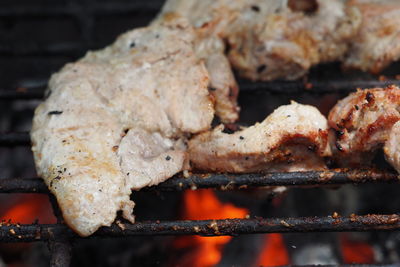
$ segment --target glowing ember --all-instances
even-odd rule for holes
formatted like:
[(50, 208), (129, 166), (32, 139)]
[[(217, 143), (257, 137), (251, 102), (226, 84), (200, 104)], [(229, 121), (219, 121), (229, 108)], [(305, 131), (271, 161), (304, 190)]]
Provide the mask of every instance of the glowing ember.
[(52, 209), (47, 196), (46, 195), (32, 194), (21, 194), (20, 196), (14, 195), (12, 196), (16, 198), (16, 202), (9, 208), (8, 208), (4, 214), (0, 215), (0, 220), (5, 221), (13, 223), (30, 224), (37, 220), (41, 223), (55, 223), (56, 219), (52, 213)]
[(288, 253), (285, 246), (283, 238), (281, 234), (269, 234), (265, 236), (265, 243), (260, 256), (257, 266), (277, 266), (286, 265), (290, 264), (289, 259)]
[[(224, 219), (231, 218), (244, 218), (248, 213), (247, 209), (237, 207), (228, 203), (221, 203), (218, 199), (213, 191), (207, 190), (198, 190), (196, 191), (186, 191), (184, 195), (184, 206), (183, 219), (190, 220)], [(180, 259), (180, 266), (204, 267), (208, 266), (212, 266), (216, 264), (220, 261), (223, 247), (232, 238), (228, 236), (214, 237), (187, 236), (178, 238), (175, 243), (175, 247), (179, 249), (189, 248), (193, 248), (193, 252)]]
[(344, 263), (349, 264), (355, 263), (360, 264), (371, 264), (375, 263), (374, 256), (374, 252), (372, 247), (368, 243), (357, 241), (353, 241), (349, 239), (347, 233), (340, 234), (340, 240), (342, 252)]

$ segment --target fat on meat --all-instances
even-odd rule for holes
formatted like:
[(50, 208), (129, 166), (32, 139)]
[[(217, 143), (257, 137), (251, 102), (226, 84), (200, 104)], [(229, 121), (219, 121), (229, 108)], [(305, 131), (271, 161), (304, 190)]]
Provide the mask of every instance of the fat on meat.
[(31, 136), (35, 162), (38, 174), (43, 178), (50, 190), (56, 197), (66, 223), (81, 236), (88, 236), (102, 226), (108, 226), (114, 221), (117, 211), (122, 210), (125, 218), (133, 222), (134, 218), (132, 211), (134, 204), (130, 199), (131, 189), (138, 189), (161, 182), (187, 167), (186, 139), (188, 135), (208, 130), (214, 115), (213, 101), (208, 91), (209, 76), (203, 61), (197, 57), (195, 49), (196, 33), (185, 19), (176, 16), (150, 26), (130, 31), (122, 35), (110, 46), (101, 50), (87, 53), (85, 57), (74, 63), (67, 64), (62, 70), (52, 76), (49, 84), (48, 97), (35, 111)]
[(328, 139), (328, 124), (326, 118), (314, 107), (293, 102), (289, 105), (282, 106), (277, 109), (262, 122), (232, 134), (224, 133), (222, 124), (211, 131), (199, 134), (189, 141), (188, 150), (191, 164), (194, 169), (206, 171), (240, 173), (262, 171), (299, 171), (312, 169), (317, 170), (326, 168), (323, 158), (331, 155)]

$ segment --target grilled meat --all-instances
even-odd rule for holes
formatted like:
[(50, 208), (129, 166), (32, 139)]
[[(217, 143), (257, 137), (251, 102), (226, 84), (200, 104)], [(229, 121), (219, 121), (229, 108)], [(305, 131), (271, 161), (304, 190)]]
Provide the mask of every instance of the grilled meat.
[(214, 113), (212, 100), (208, 92), (209, 76), (203, 62), (195, 54), (195, 44), (196, 34), (186, 21), (176, 17), (151, 26), (131, 31), (119, 37), (114, 44), (100, 51), (90, 52), (82, 59), (77, 62), (66, 65), (61, 71), (53, 75), (49, 83), (50, 97), (36, 109), (31, 134), (34, 155), (38, 174), (42, 176), (52, 193), (56, 196), (66, 223), (79, 234), (83, 236), (89, 235), (102, 226), (108, 226), (114, 221), (117, 210), (123, 210), (123, 216), (133, 222), (132, 210), (134, 203), (129, 199), (131, 188), (138, 189), (147, 185), (153, 185), (165, 180), (185, 168), (186, 155), (184, 141), (186, 133), (197, 133), (209, 129)]
[(351, 5), (359, 9), (362, 15), (362, 23), (360, 28), (353, 40), (350, 48), (344, 61), (344, 65), (349, 68), (355, 68), (370, 72), (377, 73), (392, 62), (398, 60), (400, 56), (400, 2), (396, 0), (350, 0)]
[(254, 80), (297, 79), (307, 73), (310, 67), (318, 63), (339, 60), (347, 50), (351, 39), (357, 31), (361, 21), (360, 14), (356, 8), (348, 6), (344, 0), (332, 0), (328, 1), (320, 0), (298, 0), (294, 1), (282, 0), (267, 1), (263, 0), (242, 0), (238, 1), (218, 0), (206, 0), (202, 1), (190, 0), (168, 0), (164, 6), (162, 14), (173, 12), (186, 16), (194, 26), (210, 36), (217, 36), (221, 38), (228, 44), (227, 49), (230, 61), (242, 76)]
[(388, 140), (386, 142), (384, 146), (384, 151), (386, 160), (400, 173), (400, 153), (399, 149), (400, 127), (400, 122), (396, 122), (393, 126), (389, 134)]
[(328, 119), (330, 127), (334, 129), (332, 133), (332, 146), (339, 163), (346, 166), (354, 166), (369, 163), (373, 156), (376, 149), (381, 148), (388, 139), (393, 126), (400, 118), (399, 108), (400, 98), (400, 89), (396, 86), (390, 86), (384, 89), (379, 88), (360, 90), (339, 101), (336, 105), (330, 112)]
[[(209, 91), (214, 98), (215, 102), (215, 114), (225, 123), (234, 123), (238, 118), (239, 108), (237, 104), (237, 99), (239, 90), (228, 59), (225, 54), (225, 45), (222, 39), (216, 35), (210, 34), (208, 28), (195, 28), (196, 33), (195, 48), (198, 59), (204, 60), (205, 64), (210, 76)], [(151, 24), (157, 24), (166, 20), (173, 19), (177, 16), (182, 16), (175, 13), (170, 13), (166, 12), (159, 15)]]
[(225, 123), (232, 123), (238, 120), (239, 114), (239, 108), (237, 104), (239, 89), (232, 71), (230, 63), (224, 52), (224, 45), (221, 39), (215, 36), (205, 37), (201, 37), (205, 35), (198, 30), (197, 29), (198, 38), (196, 48), (197, 56), (205, 60), (206, 67), (209, 73), (210, 77), (209, 92), (214, 96), (215, 102), (215, 114)]
[(296, 171), (314, 169), (324, 169), (325, 165), (322, 157), (331, 155), (328, 140), (328, 126), (326, 118), (315, 108), (311, 106), (303, 105), (293, 102), (289, 105), (282, 106), (277, 109), (261, 123), (231, 134), (224, 133), (222, 125), (209, 132), (202, 133), (190, 140), (188, 151), (193, 168), (207, 171), (230, 172), (237, 173), (259, 171)]

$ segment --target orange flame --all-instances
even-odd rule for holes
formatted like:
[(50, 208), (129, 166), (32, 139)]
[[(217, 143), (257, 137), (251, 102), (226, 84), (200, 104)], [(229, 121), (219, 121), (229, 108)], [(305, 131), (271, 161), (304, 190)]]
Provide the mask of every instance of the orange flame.
[[(184, 210), (183, 219), (190, 220), (224, 219), (231, 218), (244, 218), (248, 213), (247, 209), (237, 207), (228, 203), (221, 203), (216, 196), (213, 191), (207, 190), (199, 190), (197, 191), (186, 191), (184, 195)], [(193, 253), (188, 253), (186, 257), (180, 259), (180, 266), (204, 267), (213, 266), (221, 260), (223, 246), (230, 241), (231, 236), (212, 237), (188, 236), (188, 237), (179, 237), (174, 244), (176, 248), (181, 249), (191, 247), (195, 248), (194, 249)]]
[(290, 264), (289, 259), (288, 253), (285, 246), (283, 238), (281, 234), (269, 234), (265, 236), (265, 241), (264, 246), (260, 255), (258, 262), (258, 266), (277, 266), (286, 265)]
[(19, 196), (13, 195), (17, 200), (4, 214), (0, 216), (0, 220), (15, 223), (29, 224), (35, 222), (33, 221), (38, 220), (42, 223), (55, 223), (56, 219), (52, 212), (52, 208), (46, 195), (32, 194), (22, 194)]
[(344, 233), (340, 235), (340, 240), (343, 258), (345, 264), (351, 264), (355, 263), (360, 264), (371, 264), (375, 263), (374, 256), (374, 252), (372, 247), (368, 243), (357, 241), (350, 240), (347, 234)]

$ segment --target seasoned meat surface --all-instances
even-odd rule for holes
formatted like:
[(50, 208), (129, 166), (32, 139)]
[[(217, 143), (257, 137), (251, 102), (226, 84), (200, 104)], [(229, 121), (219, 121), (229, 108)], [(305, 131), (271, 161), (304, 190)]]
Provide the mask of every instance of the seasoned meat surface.
[(357, 9), (347, 5), (345, 0), (311, 0), (307, 1), (269, 0), (239, 0), (235, 1), (221, 0), (206, 0), (202, 1), (190, 0), (168, 0), (162, 9), (162, 14), (173, 12), (186, 16), (194, 26), (209, 35), (221, 37), (228, 45), (227, 49), (230, 61), (242, 76), (255, 80), (292, 79), (298, 78), (306, 74), (311, 66), (323, 62), (340, 60), (348, 48), (350, 40), (355, 34), (361, 22), (360, 13)]
[(208, 91), (209, 76), (204, 64), (196, 55), (195, 46), (196, 35), (192, 28), (185, 20), (175, 17), (152, 26), (131, 31), (119, 37), (115, 43), (100, 51), (90, 52), (82, 59), (77, 62), (68, 64), (59, 72), (53, 75), (49, 83), (49, 98), (36, 109), (31, 134), (34, 155), (38, 174), (42, 176), (51, 191), (56, 197), (67, 224), (79, 234), (83, 236), (89, 235), (102, 226), (108, 226), (114, 221), (117, 210), (123, 210), (123, 216), (133, 222), (132, 208), (134, 204), (129, 198), (132, 188), (137, 189), (163, 181), (184, 168), (186, 163), (186, 148), (184, 144), (186, 134), (192, 134), (208, 130), (214, 115), (213, 103)]
[(344, 61), (344, 66), (351, 68), (355, 68), (376, 73), (380, 71), (392, 62), (400, 59), (400, 1), (396, 0), (350, 0), (351, 5), (361, 11), (362, 17), (362, 23), (358, 32), (351, 43), (351, 47)]
[[(196, 33), (195, 48), (197, 56), (199, 59), (204, 61), (210, 76), (209, 90), (215, 101), (215, 114), (225, 123), (234, 123), (238, 118), (239, 108), (237, 104), (237, 99), (239, 90), (229, 61), (225, 53), (225, 45), (222, 39), (218, 36), (210, 33), (209, 28), (195, 28)], [(152, 23), (153, 24), (161, 23), (166, 20), (172, 19), (177, 16), (181, 16), (183, 14), (165, 12), (160, 14)]]
[(399, 107), (400, 99), (400, 89), (396, 86), (390, 86), (384, 89), (379, 88), (360, 90), (339, 101), (331, 111), (328, 118), (330, 126), (334, 129), (335, 133), (332, 133), (332, 143), (336, 156), (343, 165), (356, 165), (368, 163), (374, 155), (373, 151), (382, 147), (388, 138), (393, 125), (400, 119)]
[(217, 116), (225, 123), (232, 123), (238, 120), (239, 114), (239, 108), (237, 104), (239, 89), (232, 71), (230, 63), (224, 52), (225, 48), (222, 40), (216, 36), (205, 37), (203, 32), (202, 34), (200, 30), (197, 30), (198, 36), (196, 48), (197, 56), (204, 59), (210, 78), (209, 91), (214, 96), (215, 102), (215, 111)]
[(315, 108), (311, 106), (298, 104), (293, 101), (290, 105), (282, 106), (277, 109), (261, 123), (231, 134), (224, 133), (222, 125), (209, 132), (202, 133), (190, 140), (188, 150), (192, 166), (196, 169), (208, 171), (229, 172), (237, 173), (259, 171), (296, 171), (308, 169), (321, 169), (325, 167), (322, 157), (331, 155), (328, 140), (328, 126), (326, 118)]
[(389, 134), (388, 140), (386, 142), (384, 146), (384, 151), (386, 159), (400, 174), (400, 145), (399, 147), (400, 141), (400, 123), (398, 120), (393, 126)]

